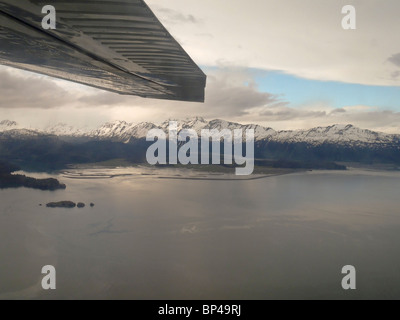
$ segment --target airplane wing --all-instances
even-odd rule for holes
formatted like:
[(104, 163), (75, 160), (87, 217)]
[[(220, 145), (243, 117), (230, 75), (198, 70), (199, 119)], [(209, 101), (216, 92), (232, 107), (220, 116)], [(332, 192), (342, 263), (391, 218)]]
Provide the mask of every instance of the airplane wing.
[[(51, 0), (0, 0), (0, 64), (6, 65), (47, 75), (119, 93), (151, 98), (187, 101), (204, 102), (204, 91), (206, 83), (206, 76), (185, 51), (163, 26), (143, 0)], [(56, 10), (56, 29), (42, 29), (42, 20), (46, 14), (41, 14), (44, 5), (52, 5)]]

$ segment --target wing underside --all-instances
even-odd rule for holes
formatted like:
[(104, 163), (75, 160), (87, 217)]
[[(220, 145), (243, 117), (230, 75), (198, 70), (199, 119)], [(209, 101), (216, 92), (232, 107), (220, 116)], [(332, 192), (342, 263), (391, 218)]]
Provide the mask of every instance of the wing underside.
[(50, 2), (56, 9), (57, 24), (55, 29), (44, 30), (41, 25), (44, 16), (41, 12), (43, 7), (50, 1), (28, 0), (1, 0), (0, 5), (0, 64), (6, 65), (76, 82), (119, 93), (151, 98), (203, 102), (206, 76), (177, 42), (162, 25), (143, 0), (122, 0), (117, 1), (95, 0), (76, 1), (72, 0), (54, 0)]

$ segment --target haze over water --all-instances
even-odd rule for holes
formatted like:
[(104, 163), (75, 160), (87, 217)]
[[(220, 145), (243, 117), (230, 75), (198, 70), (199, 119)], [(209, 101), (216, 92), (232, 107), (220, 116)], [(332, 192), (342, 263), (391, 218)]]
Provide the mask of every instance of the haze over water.
[[(246, 181), (225, 181), (159, 179), (159, 176), (187, 175), (187, 171), (154, 171), (138, 168), (92, 170), (84, 169), (74, 171), (89, 174), (114, 174), (129, 173), (134, 175), (100, 179), (70, 179), (71, 175), (55, 175), (60, 181), (67, 184), (67, 189), (53, 192), (21, 188), (0, 190), (0, 298), (123, 299), (260, 299), (283, 298), (400, 298), (400, 212), (399, 208), (400, 172), (369, 171), (352, 169), (348, 171), (317, 171), (291, 174)], [(341, 286), (341, 268), (346, 265), (354, 265), (357, 271), (357, 290), (344, 291)], [(41, 268), (45, 265), (54, 265), (57, 272), (57, 289), (45, 291), (41, 288)], [(46, 208), (46, 202), (63, 200), (87, 203), (84, 209)], [(155, 175), (141, 175), (142, 171)], [(90, 202), (96, 203), (93, 208), (89, 207)]]

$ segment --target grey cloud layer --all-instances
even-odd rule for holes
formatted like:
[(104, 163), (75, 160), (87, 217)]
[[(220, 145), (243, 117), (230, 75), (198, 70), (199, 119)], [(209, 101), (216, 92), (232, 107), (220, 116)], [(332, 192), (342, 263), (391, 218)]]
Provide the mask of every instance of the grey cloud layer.
[(270, 121), (279, 121), (295, 119), (300, 118), (304, 119), (307, 118), (315, 118), (327, 116), (327, 112), (323, 111), (315, 111), (303, 110), (295, 109), (287, 107), (272, 108), (268, 108), (264, 108), (266, 109), (258, 114), (262, 117), (264, 117)]
[(0, 102), (0, 108), (52, 108), (70, 105), (83, 108), (88, 107), (103, 107), (110, 108), (118, 106), (145, 106), (159, 108), (167, 108), (173, 112), (173, 108), (180, 112), (190, 109), (191, 104), (195, 106), (198, 112), (210, 116), (220, 117), (225, 116), (239, 116), (246, 113), (247, 109), (269, 105), (273, 106), (287, 104), (279, 96), (259, 91), (250, 73), (239, 69), (230, 70), (224, 69), (209, 73), (208, 82), (206, 90), (206, 100), (204, 104), (193, 104), (182, 102), (148, 99), (133, 96), (121, 95), (104, 91), (91, 89), (92, 94), (83, 95), (73, 91), (68, 91), (60, 86), (51, 78), (33, 75), (29, 77), (22, 77), (14, 75), (8, 70), (0, 70), (0, 93), (4, 98)]
[(399, 67), (400, 67), (400, 53), (399, 53), (392, 55), (389, 59), (388, 57), (388, 61), (392, 62), (395, 65)]
[(0, 108), (52, 108), (65, 105), (72, 101), (74, 97), (69, 97), (68, 92), (47, 78), (34, 75), (27, 77), (21, 77), (13, 75), (8, 71), (3, 69), (4, 70), (0, 70)]
[(284, 96), (259, 91), (253, 79), (254, 75), (245, 69), (225, 68), (208, 71), (208, 81), (206, 91), (206, 100), (205, 104), (148, 99), (132, 96), (127, 96), (94, 89), (87, 90), (83, 85), (80, 91), (63, 85), (65, 82), (28, 73), (23, 77), (19, 71), (15, 73), (9, 68), (0, 68), (0, 121), (5, 115), (12, 120), (20, 121), (21, 113), (27, 118), (34, 117), (38, 112), (44, 117), (43, 122), (61, 118), (66, 122), (74, 125), (78, 118), (83, 117), (92, 124), (96, 125), (108, 118), (111, 120), (118, 119), (136, 122), (145, 121), (161, 121), (171, 117), (181, 118), (193, 116), (202, 116), (208, 119), (217, 118), (241, 122), (258, 123), (278, 129), (305, 129), (316, 126), (328, 125), (336, 123), (351, 123), (360, 127), (391, 132), (400, 132), (400, 113), (393, 111), (381, 111), (365, 107), (349, 107), (336, 109), (322, 104), (318, 107), (308, 108), (293, 108), (285, 101)]
[[(171, 0), (161, 4), (160, 0), (146, 0), (148, 4), (173, 36), (184, 44), (185, 49), (197, 63), (204, 65), (217, 65), (220, 60), (236, 65), (268, 70), (281, 70), (287, 73), (308, 79), (337, 81), (370, 85), (389, 85), (400, 86), (399, 77), (393, 77), (397, 68), (397, 58), (393, 57), (394, 63), (382, 64), (392, 54), (398, 52), (398, 35), (400, 31), (398, 20), (400, 5), (399, 0), (354, 0), (350, 2), (343, 0), (338, 1), (304, 0), (217, 0)], [(344, 16), (341, 11), (343, 6), (352, 4), (356, 9), (357, 30), (342, 30), (341, 21)]]
[(223, 69), (211, 74), (208, 78), (209, 84), (206, 93), (206, 97), (205, 108), (210, 116), (240, 116), (248, 113), (247, 109), (269, 106), (285, 105), (288, 102), (283, 101), (279, 96), (265, 92), (260, 92), (250, 73), (240, 69), (231, 70), (227, 69)]

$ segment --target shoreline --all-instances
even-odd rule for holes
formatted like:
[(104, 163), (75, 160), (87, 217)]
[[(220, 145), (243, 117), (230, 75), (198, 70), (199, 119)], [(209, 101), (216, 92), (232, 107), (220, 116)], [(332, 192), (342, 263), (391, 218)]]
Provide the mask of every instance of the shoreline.
[(262, 179), (271, 177), (275, 176), (288, 175), (286, 174), (296, 173), (294, 172), (288, 172), (286, 173), (279, 173), (266, 175), (256, 176), (258, 177), (253, 177), (241, 176), (244, 178), (222, 178), (202, 177), (180, 177), (172, 176), (170, 177), (166, 176), (162, 176), (158, 177), (158, 179), (162, 179), (181, 180), (195, 180), (216, 181), (245, 181)]
[[(105, 174), (100, 172), (96, 173), (89, 173), (65, 171), (60, 172), (63, 177), (69, 179), (81, 180), (102, 179), (109, 179), (117, 177), (129, 176), (140, 177), (150, 177), (158, 179), (185, 180), (224, 181), (243, 181), (263, 179), (269, 177), (309, 171), (305, 169), (264, 168), (260, 167), (255, 170), (251, 175), (236, 175), (234, 170), (227, 171), (226, 168), (205, 167), (201, 168), (177, 166), (179, 167), (151, 167), (151, 172), (147, 172), (150, 167), (145, 166), (132, 167), (138, 170), (138, 172), (130, 173), (114, 173)], [(129, 167), (122, 167), (117, 166), (111, 167), (110, 166), (104, 167), (95, 166), (91, 168), (87, 166), (83, 168), (75, 168), (75, 170), (88, 170), (92, 169), (101, 171), (102, 169), (107, 170), (111, 170), (128, 169)], [(168, 172), (171, 168), (174, 172)]]

